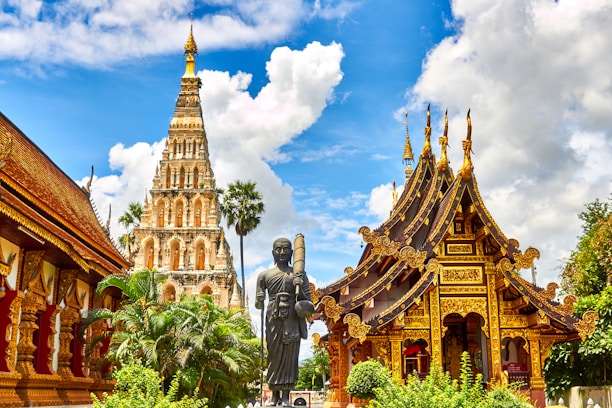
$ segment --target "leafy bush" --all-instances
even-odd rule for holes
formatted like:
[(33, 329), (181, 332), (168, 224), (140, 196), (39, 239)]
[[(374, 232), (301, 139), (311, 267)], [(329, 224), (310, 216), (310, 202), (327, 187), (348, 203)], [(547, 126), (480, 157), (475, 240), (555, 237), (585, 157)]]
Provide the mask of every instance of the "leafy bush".
[(477, 375), (474, 379), (470, 366), (468, 352), (463, 352), (461, 366), (461, 381), (451, 379), (449, 372), (444, 374), (440, 368), (434, 368), (422, 382), (417, 376), (409, 375), (404, 385), (393, 381), (388, 381), (382, 386), (374, 389), (374, 398), (367, 407), (374, 408), (403, 408), (407, 407), (416, 408), (533, 408), (526, 398), (510, 388), (499, 386), (494, 388), (488, 393), (484, 388), (482, 382), (482, 375)]
[(164, 395), (162, 388), (162, 378), (157, 372), (150, 368), (144, 367), (139, 361), (126, 364), (113, 375), (117, 382), (112, 395), (104, 394), (104, 401), (101, 401), (92, 393), (93, 405), (94, 408), (207, 408), (206, 400), (187, 397), (175, 402), (178, 385), (178, 375), (173, 378), (167, 395)]
[(375, 395), (375, 390), (388, 385), (391, 381), (391, 375), (388, 369), (384, 367), (376, 360), (369, 359), (366, 361), (357, 363), (352, 369), (347, 379), (346, 391), (352, 396), (357, 398), (364, 399), (373, 398)]

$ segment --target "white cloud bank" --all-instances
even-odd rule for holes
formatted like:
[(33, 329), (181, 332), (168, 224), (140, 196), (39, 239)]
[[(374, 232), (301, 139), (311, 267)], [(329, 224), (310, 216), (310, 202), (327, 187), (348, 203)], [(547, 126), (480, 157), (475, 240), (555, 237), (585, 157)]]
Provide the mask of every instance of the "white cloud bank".
[(450, 159), (455, 172), (461, 164), (461, 141), (466, 135), (465, 117), (468, 107), (472, 110), (474, 164), (476, 177), (486, 205), (506, 235), (518, 239), (523, 250), (530, 245), (539, 248), (543, 257), (537, 263), (540, 283), (556, 279), (562, 259), (567, 257), (581, 231), (577, 214), (583, 210), (585, 204), (597, 198), (606, 199), (610, 194), (612, 176), (609, 165), (612, 161), (612, 78), (609, 74), (612, 61), (612, 5), (607, 0), (573, 1), (490, 1), (456, 0), (451, 4), (458, 34), (444, 40), (428, 53), (420, 78), (410, 93), (412, 109), (421, 109), (429, 102), (449, 111)]
[(176, 27), (188, 27), (191, 22), (196, 33), (207, 41), (201, 44), (201, 49), (240, 48), (275, 42), (289, 35), (298, 23), (311, 18), (331, 19), (344, 17), (356, 5), (344, 0), (332, 0), (311, 2), (304, 0), (225, 0), (221, 2), (216, 0), (67, 0), (63, 1), (19, 0), (10, 0), (0, 5), (0, 59), (18, 59), (43, 65), (54, 64), (73, 64), (83, 66), (106, 66), (147, 56), (164, 54), (181, 49), (184, 44), (184, 31)]
[[(316, 217), (328, 218), (324, 215), (296, 214), (292, 200), (292, 188), (284, 183), (271, 169), (269, 163), (289, 159), (278, 152), (280, 147), (290, 142), (316, 121), (332, 96), (334, 87), (340, 83), (343, 75), (340, 64), (344, 55), (341, 45), (336, 43), (325, 45), (313, 41), (302, 50), (291, 50), (285, 47), (275, 49), (266, 65), (269, 81), (254, 98), (247, 91), (251, 78), (250, 74), (239, 72), (234, 75), (224, 72), (204, 70), (198, 73), (203, 82), (202, 92), (205, 126), (208, 137), (212, 166), (219, 186), (224, 186), (236, 180), (251, 180), (257, 182), (257, 188), (265, 199), (266, 209), (259, 227), (246, 239), (245, 260), (249, 268), (262, 264), (270, 264), (272, 238), (283, 234), (291, 238), (296, 232), (321, 228), (326, 224)], [(164, 139), (152, 145), (140, 143), (127, 147), (117, 143), (109, 153), (110, 167), (119, 174), (94, 179), (92, 186), (92, 197), (103, 219), (106, 220), (108, 206), (112, 203), (113, 213), (111, 220), (116, 220), (125, 210), (130, 201), (142, 202), (146, 191), (150, 189), (155, 169), (160, 159), (164, 144)], [(231, 230), (226, 236), (238, 261), (239, 242)], [(115, 237), (125, 232), (116, 222), (110, 226)]]

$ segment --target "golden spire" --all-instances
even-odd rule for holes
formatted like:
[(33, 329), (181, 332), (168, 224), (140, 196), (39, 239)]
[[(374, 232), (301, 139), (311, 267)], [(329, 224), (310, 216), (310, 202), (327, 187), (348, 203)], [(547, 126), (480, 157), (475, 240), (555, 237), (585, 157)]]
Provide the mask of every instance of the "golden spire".
[(447, 135), (448, 131), (448, 114), (446, 110), (445, 115), (445, 122), (443, 136), (439, 138), (439, 143), (441, 146), (441, 155), (440, 159), (438, 163), (438, 169), (441, 171), (447, 171), (449, 162), (447, 155), (448, 137)]
[(396, 187), (396, 183), (394, 179), (392, 185), (392, 187), (393, 209), (397, 205), (398, 199), (398, 195)]
[(430, 115), (430, 104), (428, 104), (427, 113), (427, 123), (424, 129), (425, 139), (423, 148), (421, 156), (426, 157), (428, 157), (431, 153), (431, 140), (430, 142), (431, 133), (430, 120), (431, 122)]
[(193, 26), (191, 25), (190, 29), (190, 33), (184, 48), (184, 52), (186, 55), (186, 67), (184, 76), (195, 77), (195, 56), (198, 52), (196, 43), (193, 37)]
[(471, 148), (472, 144), (471, 137), (472, 126), (471, 125), (470, 110), (468, 110), (467, 117), (467, 127), (468, 125), (466, 141), (465, 139), (462, 143), (462, 145), (464, 152), (464, 158), (462, 167), (460, 171), (461, 177), (465, 180), (469, 180), (472, 176), (473, 166), (471, 160)]
[(407, 179), (412, 173), (411, 163), (414, 159), (414, 157), (411, 145), (409, 133), (408, 120), (408, 110), (405, 113), (405, 119), (404, 123), (405, 127), (405, 143), (403, 157), (403, 162), (406, 166), (405, 173)]

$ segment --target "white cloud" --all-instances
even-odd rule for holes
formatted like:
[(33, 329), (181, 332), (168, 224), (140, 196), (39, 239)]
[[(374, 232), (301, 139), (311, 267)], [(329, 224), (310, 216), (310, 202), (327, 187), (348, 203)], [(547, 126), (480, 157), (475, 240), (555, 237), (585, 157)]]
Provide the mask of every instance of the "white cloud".
[(419, 80), (411, 91), (412, 107), (421, 109), (427, 101), (449, 111), (450, 159), (456, 171), (462, 162), (461, 141), (466, 135), (465, 115), (468, 108), (472, 109), (474, 165), (481, 193), (488, 208), (506, 235), (520, 239), (522, 250), (531, 245), (541, 249), (542, 258), (538, 263), (541, 283), (556, 279), (561, 258), (568, 254), (581, 230), (577, 216), (587, 202), (610, 195), (610, 174), (605, 165), (612, 160), (612, 117), (608, 114), (612, 101), (612, 80), (607, 73), (612, 65), (612, 9), (609, 2), (594, 0), (583, 2), (568, 1), (488, 2), (465, 0), (456, 0), (452, 5), (458, 28), (458, 35), (444, 40), (429, 52)]
[[(270, 43), (286, 38), (299, 23), (314, 16), (327, 19), (344, 17), (357, 6), (350, 1), (328, 2), (311, 4), (304, 0), (230, 0), (221, 2), (213, 0), (194, 2), (190, 0), (67, 0), (62, 2), (22, 0), (10, 0), (7, 9), (0, 8), (0, 59), (27, 60), (39, 65), (67, 63), (91, 67), (109, 67), (119, 62), (129, 61), (139, 57), (169, 53), (181, 49), (184, 44), (184, 30), (177, 30), (177, 26), (187, 29), (191, 23), (198, 36), (207, 40), (198, 44), (200, 49), (239, 48)], [(205, 9), (207, 14), (198, 13), (199, 8)], [(191, 22), (190, 13), (194, 11), (195, 18)]]
[[(234, 74), (206, 70), (199, 73), (203, 83), (202, 93), (204, 118), (212, 164), (218, 186), (225, 186), (233, 181), (249, 179), (256, 182), (266, 204), (266, 209), (259, 227), (244, 239), (244, 255), (247, 271), (271, 262), (271, 246), (273, 238), (283, 235), (292, 239), (297, 232), (328, 233), (337, 229), (337, 225), (322, 223), (314, 215), (307, 213), (297, 214), (292, 201), (293, 187), (283, 183), (270, 167), (268, 161), (279, 160), (279, 147), (289, 143), (319, 118), (334, 88), (343, 79), (340, 64), (344, 55), (340, 44), (334, 43), (326, 46), (314, 41), (302, 50), (291, 50), (285, 47), (275, 49), (267, 65), (269, 81), (254, 98), (247, 91), (252, 75), (241, 72)], [(95, 179), (92, 186), (92, 196), (105, 220), (107, 206), (112, 202), (114, 220), (123, 213), (131, 201), (143, 201), (146, 189), (150, 188), (155, 169), (160, 159), (165, 140), (151, 146), (142, 142), (129, 147), (118, 144), (112, 148), (109, 155), (110, 167), (119, 174)], [(235, 266), (239, 271), (239, 240), (231, 230), (226, 235), (234, 254)], [(123, 228), (113, 223), (111, 230), (115, 237), (123, 233)]]

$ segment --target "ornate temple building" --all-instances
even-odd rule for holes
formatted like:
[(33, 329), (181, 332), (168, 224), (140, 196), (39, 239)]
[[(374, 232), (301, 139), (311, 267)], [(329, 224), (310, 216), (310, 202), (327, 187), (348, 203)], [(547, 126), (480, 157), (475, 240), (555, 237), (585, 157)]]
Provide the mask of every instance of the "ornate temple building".
[(98, 368), (102, 345), (93, 350), (90, 367), (84, 364), (85, 342), (104, 328), (97, 325), (83, 336), (79, 330), (80, 318), (84, 311), (96, 307), (116, 308), (119, 294), (106, 291), (99, 297), (94, 297), (95, 286), (106, 275), (125, 272), (130, 266), (108, 236), (108, 228), (102, 226), (89, 200), (89, 187), (81, 188), (63, 172), (9, 120), (0, 114), (0, 406), (6, 407), (81, 404), (91, 404), (90, 392), (100, 393), (111, 390), (113, 385)]
[(506, 237), (487, 210), (478, 189), (471, 159), (471, 121), (468, 113), (467, 137), (463, 142), (464, 159), (460, 170), (454, 175), (447, 157), (447, 123), (440, 139), (441, 152), (439, 161), (432, 152), (429, 109), (424, 144), (417, 166), (414, 171), (409, 167), (413, 156), (407, 129), (404, 157), (407, 164), (404, 188), (400, 197), (394, 192), (394, 204), (389, 218), (375, 231), (363, 226), (359, 231), (366, 245), (356, 268), (346, 267), (344, 277), (326, 287), (313, 291), (317, 308), (328, 326), (328, 334), (321, 338), (315, 335), (315, 341), (326, 346), (331, 358), (330, 392), (324, 407), (346, 407), (352, 401), (345, 391), (346, 379), (353, 365), (370, 357), (380, 359), (399, 380), (414, 372), (424, 377), (434, 365), (459, 378), (461, 353), (468, 351), (474, 372), (481, 373), (486, 382), (522, 381), (537, 406), (545, 406), (543, 365), (553, 344), (581, 339), (592, 332), (598, 315), (589, 311), (580, 319), (572, 317), (574, 296), (566, 296), (562, 303), (555, 301), (557, 284), (552, 283), (544, 290), (520, 277), (520, 271), (531, 267), (540, 253), (532, 246), (522, 251), (517, 241)]
[(183, 294), (212, 294), (217, 305), (225, 307), (242, 307), (240, 288), (237, 283), (232, 257), (220, 223), (221, 217), (218, 201), (218, 194), (209, 157), (208, 145), (202, 113), (200, 94), (201, 80), (195, 73), (195, 59), (197, 47), (191, 30), (185, 46), (186, 66), (161, 161), (156, 169), (150, 196), (145, 198), (140, 226), (134, 229), (136, 248), (134, 263), (135, 269), (154, 269), (168, 277), (163, 289), (165, 299), (174, 299)]

